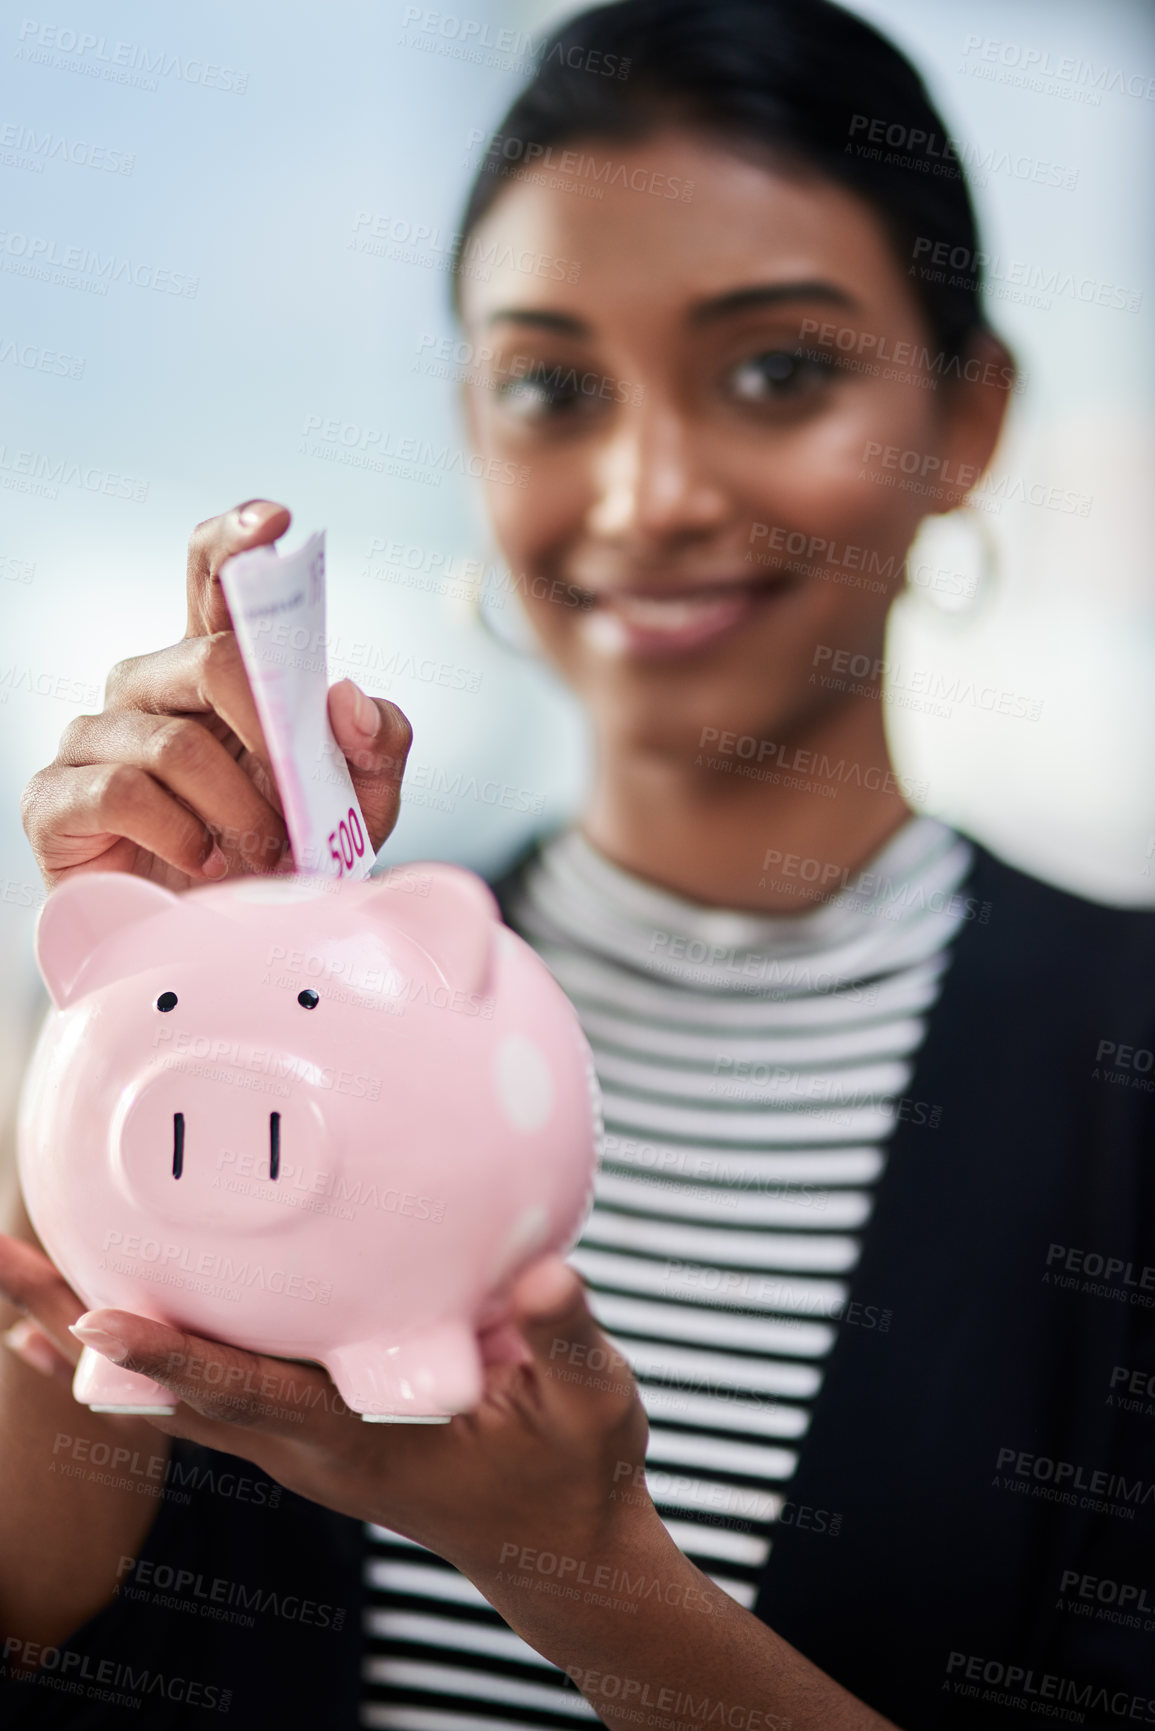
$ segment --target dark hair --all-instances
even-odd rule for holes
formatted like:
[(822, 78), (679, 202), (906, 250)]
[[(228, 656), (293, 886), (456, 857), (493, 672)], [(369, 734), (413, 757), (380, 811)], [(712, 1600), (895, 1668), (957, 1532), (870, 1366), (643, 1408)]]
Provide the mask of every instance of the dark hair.
[[(875, 208), (904, 267), (914, 267), (911, 281), (935, 339), (947, 356), (955, 359), (984, 325), (977, 226), (965, 178), (946, 129), (917, 72), (897, 48), (865, 21), (827, 0), (617, 0), (584, 11), (564, 23), (540, 46), (534, 76), (503, 118), (474, 179), (458, 234), (452, 289), (456, 309), (470, 234), (506, 185), (510, 163), (538, 160), (546, 148), (586, 137), (636, 142), (667, 121), (687, 124), (763, 155), (770, 153), (846, 186)], [(940, 257), (962, 257), (962, 269), (924, 270), (913, 255), (916, 241), (947, 243)]]

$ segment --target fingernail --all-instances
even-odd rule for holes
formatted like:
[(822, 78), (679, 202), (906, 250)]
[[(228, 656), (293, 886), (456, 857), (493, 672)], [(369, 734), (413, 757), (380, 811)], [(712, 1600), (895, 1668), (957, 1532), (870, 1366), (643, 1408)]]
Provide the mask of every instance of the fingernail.
[(11, 1327), (3, 1336), (4, 1344), (19, 1359), (42, 1374), (50, 1376), (54, 1374), (59, 1358), (55, 1350), (35, 1324), (27, 1320), (22, 1320)]
[(228, 865), (224, 855), (216, 841), (205, 858), (201, 865), (202, 874), (211, 879), (219, 879), (227, 875)]
[(266, 501), (251, 501), (237, 509), (237, 521), (245, 529), (257, 527), (264, 522), (281, 508)]
[(126, 1343), (118, 1337), (99, 1327), (86, 1324), (83, 1316), (78, 1323), (70, 1326), (70, 1331), (84, 1345), (92, 1349), (113, 1363), (119, 1363), (128, 1356), (129, 1349)]
[(354, 684), (356, 697), (355, 710), (355, 719), (359, 729), (368, 737), (373, 737), (377, 733), (380, 723), (380, 712), (375, 704)]

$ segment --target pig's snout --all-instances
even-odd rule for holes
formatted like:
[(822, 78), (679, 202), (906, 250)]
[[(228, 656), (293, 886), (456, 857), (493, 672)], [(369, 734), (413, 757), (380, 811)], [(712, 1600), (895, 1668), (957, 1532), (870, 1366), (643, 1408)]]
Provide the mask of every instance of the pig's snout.
[(122, 1193), (141, 1211), (188, 1226), (216, 1224), (229, 1230), (274, 1230), (304, 1217), (301, 1208), (290, 1206), (298, 1191), (325, 1195), (333, 1179), (338, 1152), (334, 1125), (326, 1125), (319, 1102), (305, 1086), (277, 1090), (285, 1097), (270, 1101), (268, 1089), (255, 1089), (248, 1074), (202, 1079), (160, 1071), (128, 1089), (112, 1131), (111, 1163)]
[[(281, 1177), (281, 1113), (271, 1110), (268, 1114), (268, 1176), (274, 1182)], [(173, 1116), (173, 1177), (178, 1180), (185, 1167), (185, 1111), (174, 1111)]]

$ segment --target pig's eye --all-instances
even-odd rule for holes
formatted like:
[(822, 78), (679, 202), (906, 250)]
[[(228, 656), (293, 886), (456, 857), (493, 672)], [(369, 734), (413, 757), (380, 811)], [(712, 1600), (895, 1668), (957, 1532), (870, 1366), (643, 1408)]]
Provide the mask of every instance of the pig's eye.
[(157, 1000), (156, 1007), (160, 1012), (165, 1013), (172, 1011), (177, 1006), (178, 1000), (177, 996), (174, 992), (168, 991), (161, 994)]
[(312, 989), (304, 989), (298, 995), (298, 1003), (303, 1007), (310, 1010), (316, 1007), (319, 1002), (319, 996), (317, 992)]

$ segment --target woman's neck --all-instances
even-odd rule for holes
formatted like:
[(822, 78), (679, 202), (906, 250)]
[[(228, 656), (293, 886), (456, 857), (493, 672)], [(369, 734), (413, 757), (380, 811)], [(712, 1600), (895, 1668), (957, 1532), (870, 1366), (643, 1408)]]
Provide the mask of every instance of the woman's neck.
[(832, 895), (887, 842), (911, 815), (890, 761), (879, 702), (859, 703), (834, 711), (786, 742), (753, 749), (723, 733), (698, 753), (661, 749), (603, 735), (598, 742), (594, 779), (580, 828), (592, 845), (621, 868), (697, 903), (737, 910), (798, 914)]

